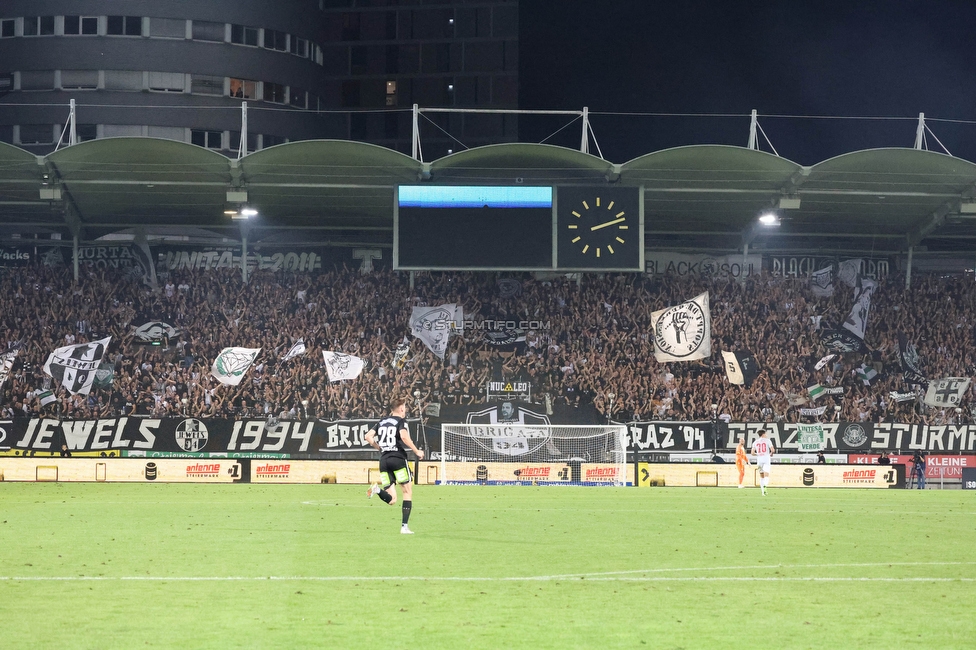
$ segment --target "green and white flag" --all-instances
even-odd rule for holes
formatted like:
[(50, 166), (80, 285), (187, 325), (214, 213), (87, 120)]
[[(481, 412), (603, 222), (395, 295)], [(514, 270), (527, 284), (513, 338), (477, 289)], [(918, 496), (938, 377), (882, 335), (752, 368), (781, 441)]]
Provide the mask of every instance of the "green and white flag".
[(114, 381), (114, 376), (115, 368), (113, 363), (101, 362), (95, 372), (95, 379), (93, 383), (93, 387), (103, 389), (110, 388)]
[(814, 452), (822, 450), (824, 446), (825, 437), (822, 425), (818, 424), (797, 424), (798, 451), (803, 452)]
[(870, 367), (863, 363), (857, 370), (857, 376), (860, 378), (864, 385), (869, 386), (871, 382), (879, 373), (874, 368)]
[(38, 394), (39, 401), (42, 407), (57, 401), (57, 399), (54, 395), (52, 391), (48, 390), (49, 391), (44, 391)]
[(808, 387), (807, 391), (812, 401), (815, 401), (825, 393), (825, 388), (819, 384), (815, 384), (815, 385)]
[(212, 375), (222, 384), (237, 386), (241, 381), (261, 350), (261, 348), (254, 349), (238, 347), (230, 347), (223, 349), (213, 363), (212, 368)]

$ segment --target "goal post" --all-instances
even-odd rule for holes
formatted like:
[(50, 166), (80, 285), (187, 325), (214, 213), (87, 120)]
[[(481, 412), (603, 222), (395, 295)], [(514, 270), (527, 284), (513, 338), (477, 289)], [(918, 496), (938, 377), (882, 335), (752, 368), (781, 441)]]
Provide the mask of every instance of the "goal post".
[(441, 425), (441, 451), (438, 484), (544, 485), (625, 485), (632, 482), (626, 461), (627, 435), (625, 425), (554, 425), (510, 423), (498, 424), (446, 424)]

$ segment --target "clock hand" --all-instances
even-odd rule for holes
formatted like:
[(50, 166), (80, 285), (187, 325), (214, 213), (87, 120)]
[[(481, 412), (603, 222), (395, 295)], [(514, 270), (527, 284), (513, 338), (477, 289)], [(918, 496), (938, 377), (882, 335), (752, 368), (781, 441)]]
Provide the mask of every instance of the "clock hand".
[(591, 227), (591, 231), (593, 231), (619, 223), (626, 220), (625, 216), (620, 218)]

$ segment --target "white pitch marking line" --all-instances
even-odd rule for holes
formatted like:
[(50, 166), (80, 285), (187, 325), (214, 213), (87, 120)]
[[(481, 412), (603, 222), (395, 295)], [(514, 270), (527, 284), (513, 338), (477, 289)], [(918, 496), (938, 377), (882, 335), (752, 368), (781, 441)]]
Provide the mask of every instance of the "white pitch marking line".
[(976, 565), (976, 562), (878, 562), (880, 563), (816, 564), (790, 565), (781, 564), (765, 566), (761, 565), (714, 567), (661, 568), (612, 572), (499, 577), (427, 576), (0, 576), (0, 581), (175, 581), (186, 582), (209, 581), (429, 581), (484, 582), (555, 581), (561, 580), (626, 581), (818, 581), (936, 582), (975, 582), (976, 578), (962, 577), (883, 577), (815, 576), (702, 576), (690, 577), (668, 576), (642, 576), (638, 574), (686, 571), (729, 571), (783, 569), (877, 567), (902, 566), (959, 566)]
[[(305, 581), (339, 582), (402, 581), (447, 582), (515, 582), (536, 581), (543, 582), (565, 580), (565, 578), (545, 576), (527, 577), (444, 577), (398, 576), (271, 576), (264, 577), (238, 576), (209, 577), (203, 576), (177, 576), (173, 577), (153, 576), (66, 576), (40, 577), (0, 576), (0, 581), (64, 582), (83, 581), (217, 582), (244, 581), (260, 582)], [(864, 582), (976, 582), (976, 578), (962, 577), (828, 577), (819, 576), (797, 577), (775, 577), (697, 576), (693, 577), (661, 576), (618, 576), (585, 578), (593, 582), (627, 581), (632, 582)]]

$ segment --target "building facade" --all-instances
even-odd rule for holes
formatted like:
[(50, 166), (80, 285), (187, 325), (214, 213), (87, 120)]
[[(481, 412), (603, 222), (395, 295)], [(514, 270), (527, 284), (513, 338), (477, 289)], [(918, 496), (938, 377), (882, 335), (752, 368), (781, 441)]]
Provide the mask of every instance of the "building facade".
[[(65, 142), (70, 100), (74, 99), (77, 140), (124, 136), (148, 136), (178, 140), (233, 154), (242, 150), (243, 104), (247, 103), (245, 150), (252, 151), (288, 141), (329, 138), (369, 141), (409, 152), (411, 141), (411, 106), (516, 108), (518, 3), (501, 0), (444, 3), (347, 0), (214, 0), (196, 3), (168, 0), (8, 0), (0, 4), (0, 140), (42, 155)], [(517, 139), (515, 116), (437, 116), (442, 128), (475, 145)], [(430, 127), (432, 154), (446, 154), (452, 139)]]

